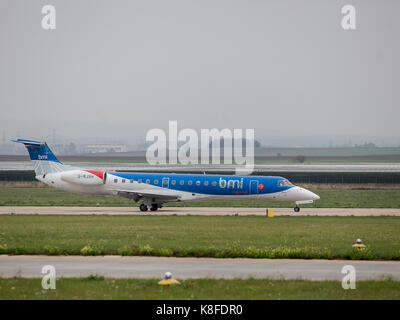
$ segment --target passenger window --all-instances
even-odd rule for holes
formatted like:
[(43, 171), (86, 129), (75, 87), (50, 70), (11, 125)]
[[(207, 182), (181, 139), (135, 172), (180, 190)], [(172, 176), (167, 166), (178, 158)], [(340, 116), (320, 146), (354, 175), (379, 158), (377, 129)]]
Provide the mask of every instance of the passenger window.
[(154, 180), (154, 184), (158, 184), (158, 180), (156, 180), (158, 179)]
[(176, 180), (172, 180), (171, 183), (173, 185), (175, 185), (176, 184)]
[(142, 179), (138, 179), (138, 183), (142, 183)]
[(208, 181), (204, 181), (204, 185), (207, 186), (209, 185), (209, 182)]
[(150, 182), (149, 178), (148, 180), (147, 178), (146, 183), (149, 184)]
[(196, 181), (196, 185), (199, 186), (200, 186), (201, 182), (200, 181)]
[(180, 185), (184, 185), (184, 180), (180, 180)]
[(188, 185), (192, 185), (192, 181), (190, 179), (188, 182)]
[(217, 184), (216, 180), (215, 182), (214, 180), (212, 183), (213, 186), (216, 186)]

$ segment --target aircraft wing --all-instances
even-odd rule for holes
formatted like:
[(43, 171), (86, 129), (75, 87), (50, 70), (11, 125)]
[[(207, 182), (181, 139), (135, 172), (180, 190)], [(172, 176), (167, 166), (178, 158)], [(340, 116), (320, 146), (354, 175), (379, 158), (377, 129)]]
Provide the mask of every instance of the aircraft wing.
[(132, 199), (136, 202), (144, 198), (154, 199), (153, 201), (157, 202), (161, 202), (176, 201), (180, 200), (180, 195), (176, 194), (172, 194), (169, 192), (164, 192), (161, 190), (157, 193), (152, 190), (130, 191), (132, 190), (120, 190), (116, 193), (120, 196)]

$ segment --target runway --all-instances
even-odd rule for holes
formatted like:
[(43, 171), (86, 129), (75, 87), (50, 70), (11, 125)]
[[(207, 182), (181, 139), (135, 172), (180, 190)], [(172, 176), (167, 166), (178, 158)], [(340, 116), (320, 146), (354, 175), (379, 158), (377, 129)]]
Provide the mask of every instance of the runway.
[[(138, 207), (73, 207), (33, 206), (0, 206), (0, 214), (28, 214), (51, 215), (156, 215), (234, 215), (266, 215), (266, 208), (260, 208), (226, 207), (164, 207), (160, 210), (156, 212), (146, 211), (148, 212), (141, 212)], [(400, 216), (400, 209), (376, 208), (301, 208), (300, 213), (294, 213), (293, 208), (274, 208), (274, 215), (279, 216), (283, 216), (287, 215), (294, 216), (384, 216)]]
[(85, 277), (94, 274), (112, 278), (162, 278), (166, 271), (171, 271), (176, 279), (199, 278), (270, 278), (301, 279), (318, 280), (340, 280), (345, 276), (341, 272), (344, 265), (354, 265), (356, 272), (356, 278), (360, 280), (373, 279), (390, 276), (394, 279), (400, 279), (400, 262), (388, 261), (356, 261), (334, 260), (260, 259), (243, 259), (188, 258), (146, 257), (99, 256), (93, 257), (71, 256), (11, 256), (1, 255), (0, 260), (0, 277), (42, 277), (41, 270), (44, 265), (51, 265), (55, 267), (57, 277)]

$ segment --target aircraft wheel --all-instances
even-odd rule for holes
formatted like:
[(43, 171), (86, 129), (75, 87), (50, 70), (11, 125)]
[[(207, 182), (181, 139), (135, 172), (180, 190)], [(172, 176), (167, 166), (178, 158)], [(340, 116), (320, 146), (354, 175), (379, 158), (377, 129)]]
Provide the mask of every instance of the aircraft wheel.
[(150, 210), (153, 211), (157, 211), (158, 207), (158, 204), (152, 204)]
[(140, 208), (140, 211), (147, 211), (148, 209), (147, 205), (143, 204), (141, 204), (139, 208)]
[(296, 213), (300, 211), (300, 207), (296, 206), (295, 208), (294, 206), (294, 210)]

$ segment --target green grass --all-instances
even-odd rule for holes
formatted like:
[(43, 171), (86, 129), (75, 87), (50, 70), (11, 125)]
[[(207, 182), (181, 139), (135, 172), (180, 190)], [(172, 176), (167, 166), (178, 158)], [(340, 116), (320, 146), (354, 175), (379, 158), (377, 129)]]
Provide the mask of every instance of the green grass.
[(196, 279), (180, 280), (181, 284), (169, 287), (159, 286), (157, 283), (160, 279), (105, 279), (101, 277), (90, 277), (88, 278), (65, 278), (57, 279), (55, 290), (43, 290), (41, 286), (41, 279), (10, 278), (8, 279), (0, 278), (0, 299), (12, 300), (17, 299), (35, 299), (39, 300), (50, 299), (158, 299), (162, 300), (171, 299), (183, 299), (187, 300), (204, 299), (303, 299), (394, 299), (400, 299), (400, 282), (387, 279), (379, 280), (357, 281), (355, 290), (346, 290), (342, 289), (340, 281), (275, 280), (267, 279), (248, 279), (244, 280), (236, 279)]
[[(105, 196), (76, 194), (48, 187), (41, 188), (29, 187), (22, 187), (0, 186), (0, 205), (3, 206), (136, 206), (139, 205), (131, 200), (114, 196)], [(310, 205), (304, 205), (304, 207), (319, 207), (323, 208), (330, 207), (355, 208), (400, 208), (400, 189), (396, 190), (347, 190), (334, 189), (330, 190), (312, 190), (322, 198)], [(166, 205), (171, 206), (183, 206), (190, 207), (194, 206), (245, 207), (289, 207), (293, 207), (293, 202), (267, 201), (263, 200), (219, 199), (207, 199), (205, 200), (181, 203), (171, 203)]]
[[(260, 216), (130, 216), (86, 215), (82, 216), (42, 215), (1, 215), (0, 220), (0, 254), (40, 254), (103, 255), (107, 254), (200, 257), (298, 258), (315, 259), (331, 259), (400, 260), (400, 216), (355, 217), (281, 216), (271, 218)], [(366, 249), (359, 250), (351, 247), (358, 237), (367, 245)]]

